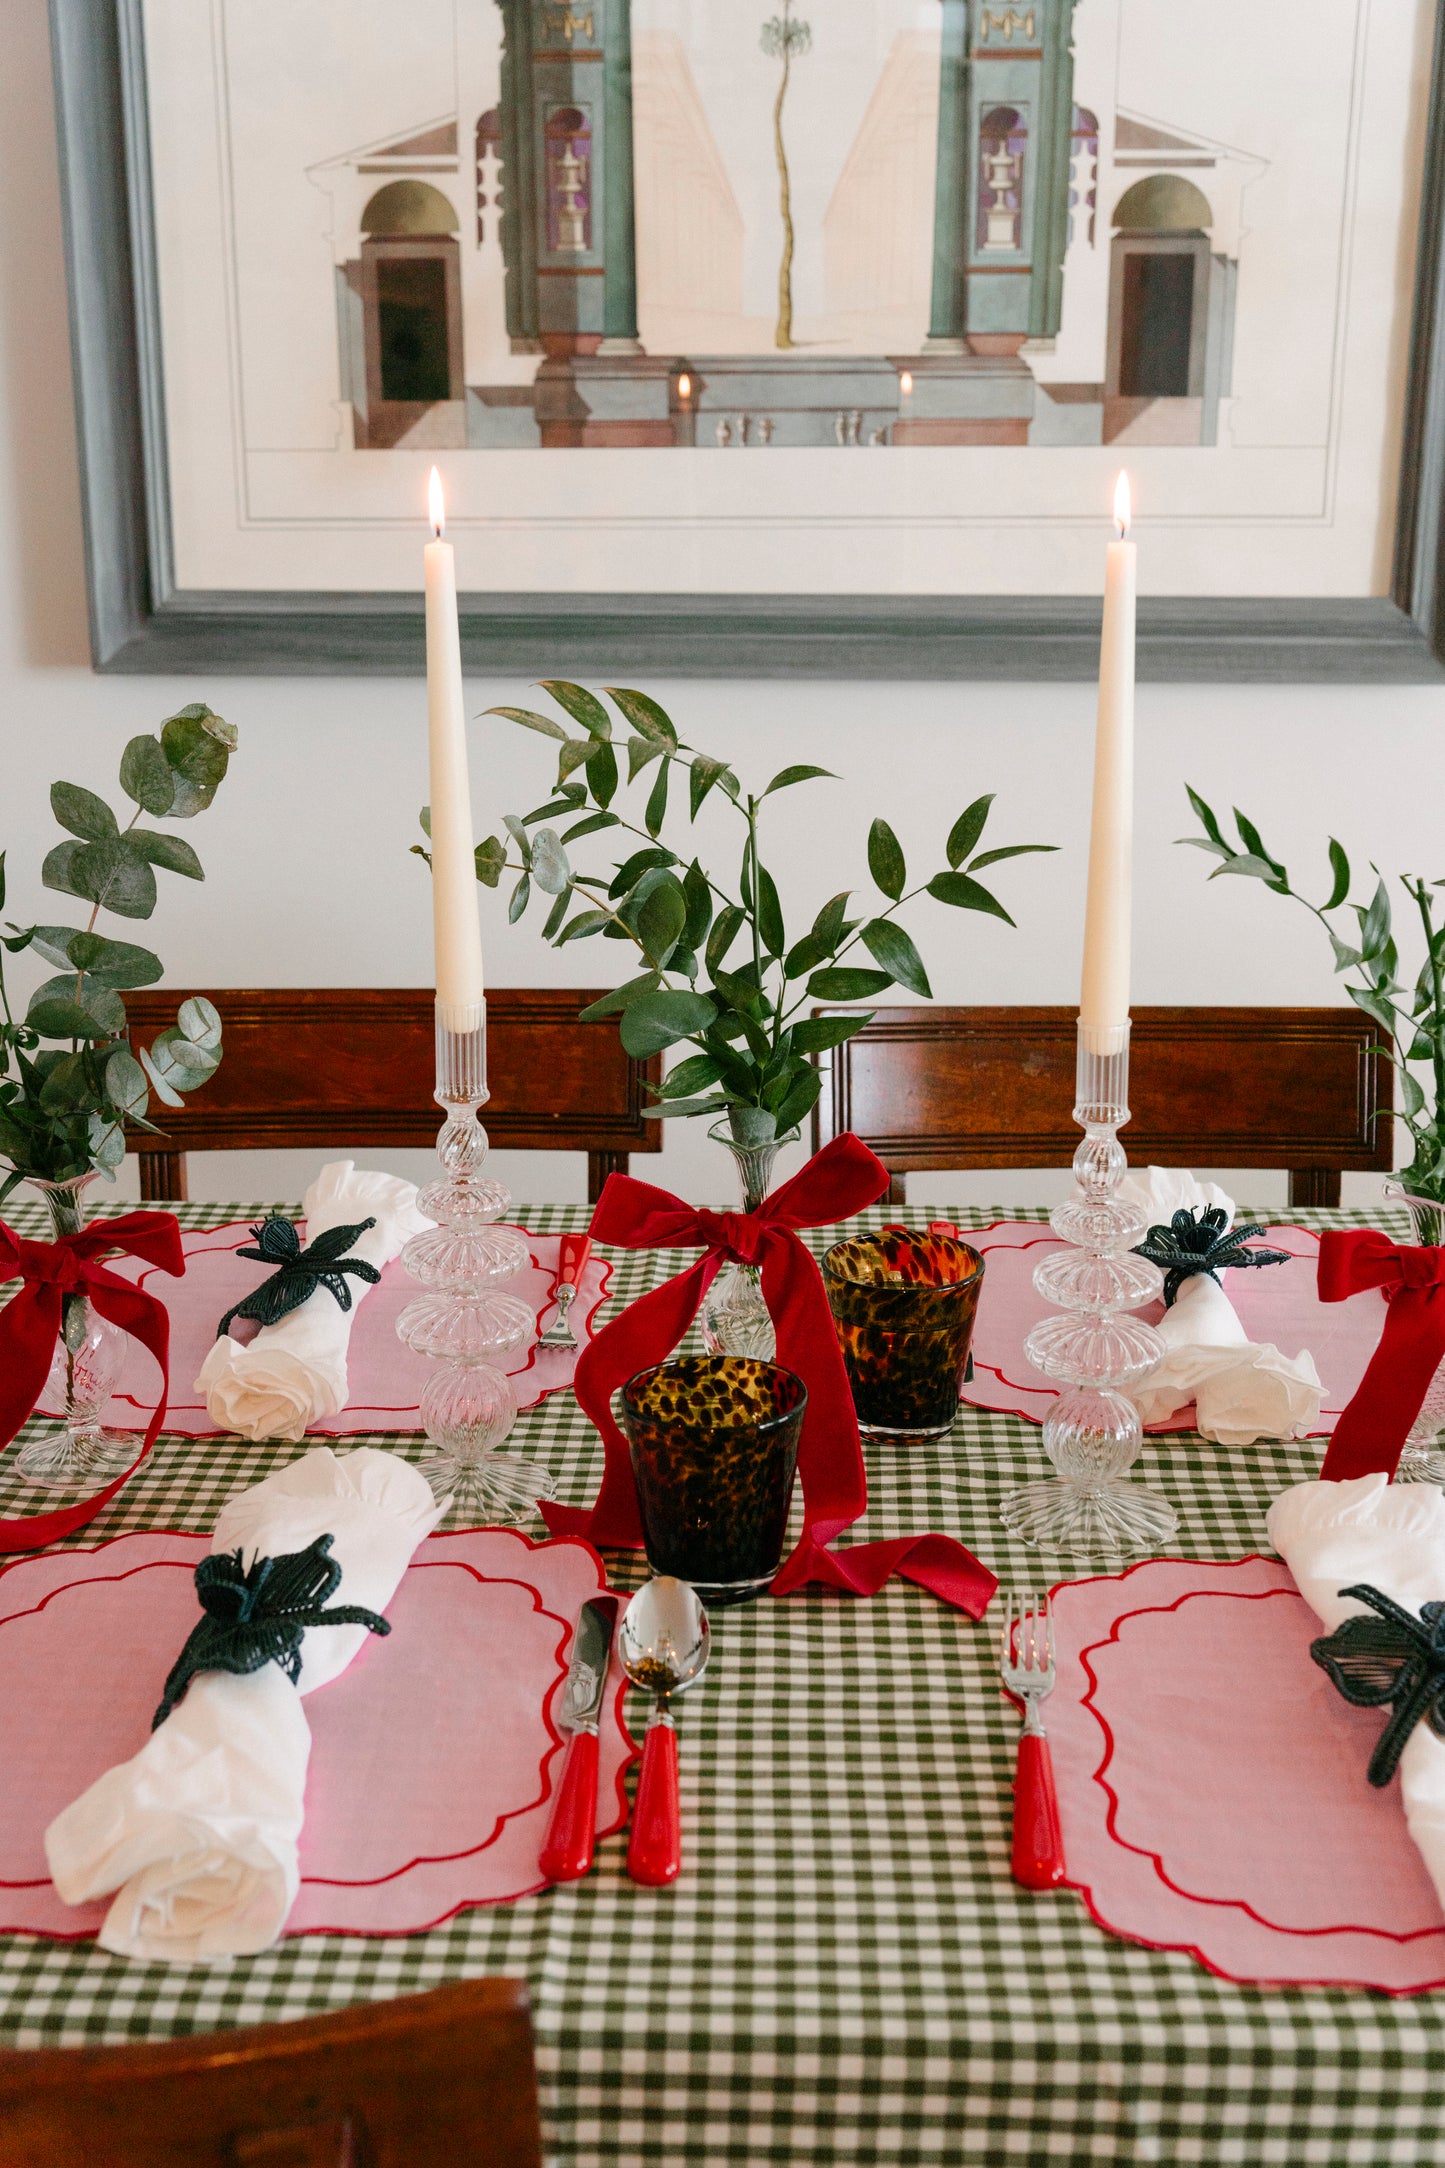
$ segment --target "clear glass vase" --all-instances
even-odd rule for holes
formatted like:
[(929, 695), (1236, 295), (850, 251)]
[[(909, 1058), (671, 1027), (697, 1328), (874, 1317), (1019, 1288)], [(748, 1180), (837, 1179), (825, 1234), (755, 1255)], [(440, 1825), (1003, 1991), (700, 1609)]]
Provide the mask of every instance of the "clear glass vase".
[[(40, 1404), (47, 1409), (63, 1411), (60, 1425), (28, 1441), (18, 1452), (18, 1471), (28, 1482), (44, 1488), (85, 1493), (130, 1468), (139, 1448), (135, 1437), (103, 1428), (102, 1417), (121, 1375), (126, 1355), (126, 1334), (99, 1314), (83, 1293), (63, 1295), (61, 1329)], [(55, 1237), (78, 1232), (88, 1219), (83, 1195), (99, 1177), (94, 1170), (65, 1182), (54, 1183), (31, 1177), (29, 1185), (44, 1197)]]
[[(725, 1261), (714, 1280), (703, 1303), (700, 1321), (703, 1342), (708, 1354), (740, 1356), (773, 1363), (776, 1356), (776, 1332), (762, 1294), (760, 1268)], [(724, 1120), (707, 1133), (730, 1151), (737, 1170), (745, 1212), (752, 1212), (769, 1193), (777, 1152), (783, 1146), (798, 1141), (796, 1129), (759, 1146), (740, 1145)]]
[[(1445, 1486), (1445, 1454), (1436, 1449), (1441, 1432), (1445, 1427), (1445, 1363), (1440, 1364), (1428, 1388), (1423, 1402), (1401, 1452), (1394, 1479), (1398, 1482), (1425, 1481)], [(1387, 1178), (1383, 1194), (1390, 1203), (1402, 1205), (1409, 1211), (1414, 1241), (1418, 1246), (1445, 1247), (1445, 1203), (1412, 1193), (1402, 1183)]]

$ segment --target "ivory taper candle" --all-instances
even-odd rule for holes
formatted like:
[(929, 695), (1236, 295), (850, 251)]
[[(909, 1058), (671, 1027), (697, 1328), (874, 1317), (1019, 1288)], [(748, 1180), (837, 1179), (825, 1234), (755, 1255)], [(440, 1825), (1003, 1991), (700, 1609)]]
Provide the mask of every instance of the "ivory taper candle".
[(1126, 1042), (1129, 1013), (1132, 888), (1133, 784), (1137, 548), (1128, 538), (1131, 510), (1127, 474), (1119, 473), (1113, 508), (1119, 536), (1107, 550), (1100, 664), (1080, 1016), (1088, 1051), (1098, 1054), (1118, 1053)]
[(425, 548), (425, 605), (429, 734), (430, 808), (436, 993), (444, 1025), (455, 1033), (476, 1030), (483, 1018), (483, 970), (466, 743), (454, 552), (444, 538), (444, 498), (436, 467), (430, 474), (429, 508), (433, 539)]

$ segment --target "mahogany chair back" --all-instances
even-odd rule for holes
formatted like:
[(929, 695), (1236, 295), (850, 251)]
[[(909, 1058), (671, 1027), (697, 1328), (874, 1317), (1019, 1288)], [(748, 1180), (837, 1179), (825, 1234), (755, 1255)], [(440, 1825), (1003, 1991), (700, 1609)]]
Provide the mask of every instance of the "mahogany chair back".
[(0, 2053), (0, 2168), (317, 2168), (541, 2168), (542, 2156), (532, 2035), (525, 1983), (507, 1977), (458, 1982), (415, 1997), (358, 2006), (311, 2019), (191, 2036), (157, 2044)]
[[(1288, 1168), (1292, 1205), (1338, 1205), (1342, 1169), (1387, 1170), (1392, 1166), (1393, 1071), (1383, 1053), (1385, 1034), (1354, 1008), (1151, 1007), (1133, 1012), (1130, 1076), (1132, 1118), (1122, 1136), (1132, 1164)], [(1067, 1166), (1081, 1137), (1071, 1118), (1075, 1075), (1076, 1010), (1059, 1007), (929, 1007), (884, 1008), (860, 1034), (836, 1048), (814, 1120), (815, 1142), (853, 1129), (895, 1175), (889, 1201), (903, 1202), (905, 1174), (918, 1170)]]
[[(143, 1199), (184, 1199), (187, 1150), (431, 1146), (442, 1120), (435, 1101), (434, 1000), (430, 990), (200, 989), (223, 1016), (225, 1056), (215, 1076), (178, 1111), (152, 1105), (151, 1116), (168, 1132), (162, 1140), (135, 1131)], [(661, 1122), (644, 1119), (644, 1082), (661, 1082), (661, 1057), (634, 1061), (621, 1046), (615, 1017), (580, 1022), (580, 1011), (597, 997), (597, 989), (501, 989), (487, 993), (490, 1096), (482, 1116), (493, 1147), (587, 1152), (590, 1198), (595, 1201), (609, 1172), (626, 1172), (630, 1153), (661, 1150)], [(128, 993), (125, 1003), (133, 1032), (143, 1042), (173, 1020), (187, 989)]]

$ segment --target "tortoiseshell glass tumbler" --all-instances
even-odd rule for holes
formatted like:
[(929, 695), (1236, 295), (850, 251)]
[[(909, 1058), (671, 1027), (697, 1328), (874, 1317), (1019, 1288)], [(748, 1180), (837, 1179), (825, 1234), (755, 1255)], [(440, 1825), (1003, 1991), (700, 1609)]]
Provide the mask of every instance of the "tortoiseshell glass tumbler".
[(956, 1415), (985, 1267), (980, 1253), (955, 1238), (893, 1226), (876, 1234), (847, 1238), (833, 1245), (823, 1260), (823, 1276), (862, 1433), (913, 1440), (935, 1439), (948, 1433)]
[(621, 1391), (622, 1424), (629, 1441), (649, 1566), (655, 1573), (673, 1575), (691, 1584), (710, 1607), (745, 1601), (767, 1586), (781, 1562), (807, 1392), (800, 1378), (780, 1366), (755, 1358), (699, 1355), (654, 1366), (637, 1373)]

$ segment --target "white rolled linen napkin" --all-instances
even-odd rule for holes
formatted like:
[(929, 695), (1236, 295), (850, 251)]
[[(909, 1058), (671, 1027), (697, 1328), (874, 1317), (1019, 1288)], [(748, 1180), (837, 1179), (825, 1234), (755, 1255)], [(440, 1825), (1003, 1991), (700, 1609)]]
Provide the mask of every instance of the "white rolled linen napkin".
[[(352, 1309), (344, 1312), (330, 1291), (321, 1286), (277, 1324), (261, 1328), (247, 1344), (223, 1334), (210, 1349), (195, 1383), (214, 1422), (253, 1442), (276, 1439), (299, 1441), (312, 1424), (328, 1420), (347, 1404), (347, 1351), (357, 1309), (369, 1290), (367, 1282), (351, 1281)], [(307, 1191), (303, 1205), (307, 1242), (333, 1227), (374, 1217), (376, 1225), (357, 1237), (350, 1252), (379, 1270), (399, 1254), (408, 1238), (432, 1225), (417, 1208), (417, 1185), (380, 1172), (358, 1171), (351, 1160), (327, 1164)]]
[[(1393, 1485), (1382, 1472), (1340, 1482), (1308, 1481), (1285, 1490), (1269, 1509), (1266, 1531), (1326, 1633), (1332, 1633), (1348, 1616), (1368, 1612), (1368, 1606), (1339, 1594), (1344, 1587), (1366, 1583), (1417, 1615), (1425, 1602), (1445, 1599), (1445, 1494), (1429, 1483)], [(1421, 1721), (1407, 1740), (1398, 1766), (1407, 1826), (1441, 1899), (1445, 1904), (1445, 1744)]]
[[(51, 1823), (44, 1838), (52, 1878), (63, 1902), (80, 1905), (116, 1891), (98, 1941), (120, 1955), (180, 1964), (258, 1952), (277, 1940), (297, 1895), (310, 1731), (300, 1698), (340, 1675), (369, 1637), (363, 1625), (312, 1627), (303, 1636), (299, 1689), (273, 1661), (252, 1674), (202, 1673), (193, 1678), (182, 1700), (133, 1758), (108, 1771)], [(327, 1446), (318, 1448), (226, 1501), (215, 1526), (216, 1551), (242, 1550), (246, 1561), (296, 1552), (328, 1532), (343, 1576), (334, 1601), (384, 1611), (417, 1546), (445, 1511), (415, 1468), (391, 1453), (363, 1447), (339, 1459)]]
[[(1197, 1427), (1204, 1437), (1225, 1445), (1251, 1444), (1262, 1438), (1293, 1439), (1307, 1436), (1318, 1424), (1324, 1390), (1311, 1354), (1287, 1357), (1272, 1344), (1251, 1344), (1224, 1289), (1205, 1273), (1189, 1278), (1157, 1327), (1169, 1350), (1159, 1366), (1129, 1392), (1145, 1424), (1160, 1422), (1194, 1401)], [(1218, 1206), (1226, 1211), (1225, 1229), (1234, 1224), (1235, 1202), (1217, 1184), (1200, 1182), (1187, 1170), (1152, 1168), (1127, 1175), (1119, 1193), (1149, 1215), (1149, 1225), (1168, 1225), (1177, 1210)]]

